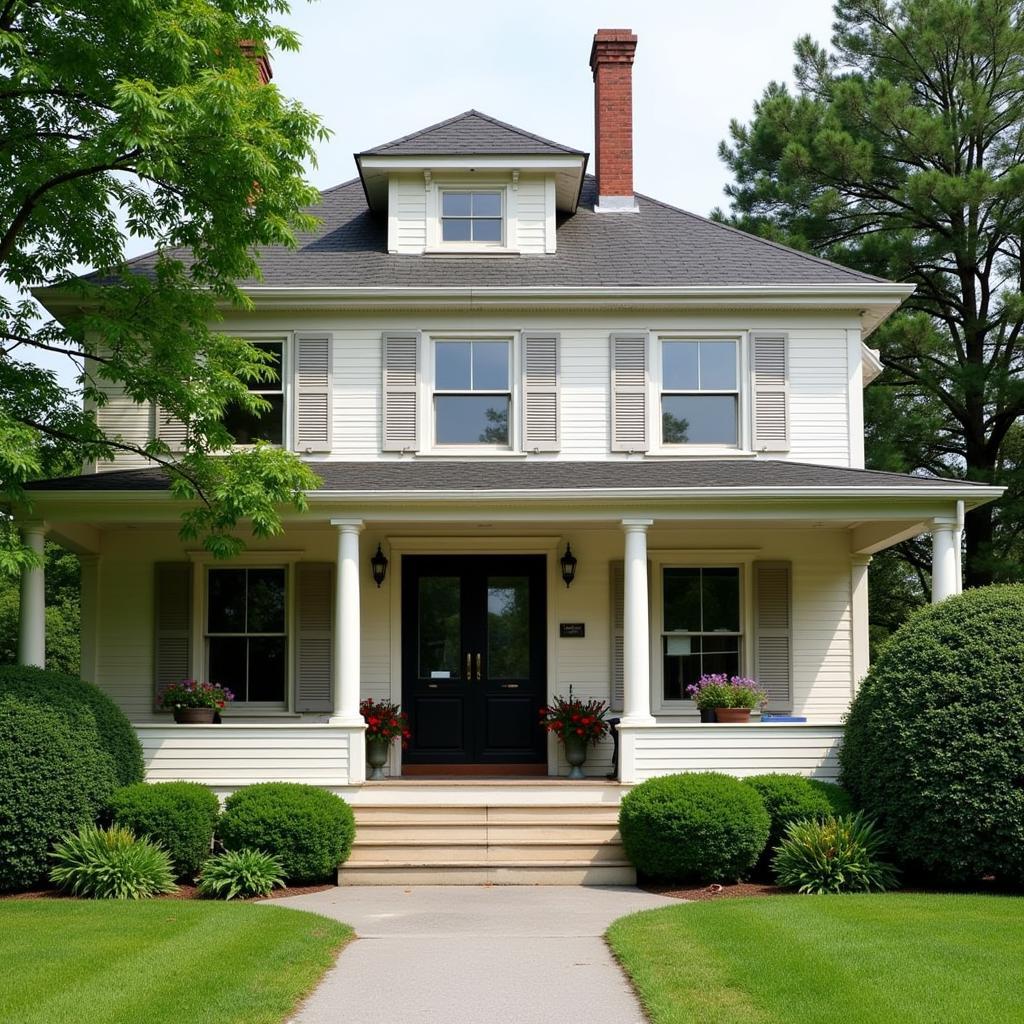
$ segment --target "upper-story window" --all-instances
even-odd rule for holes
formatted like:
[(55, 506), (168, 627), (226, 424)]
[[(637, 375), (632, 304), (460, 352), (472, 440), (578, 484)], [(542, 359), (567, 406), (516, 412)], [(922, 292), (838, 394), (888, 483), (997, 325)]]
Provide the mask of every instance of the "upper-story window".
[(500, 246), (503, 241), (503, 210), (502, 193), (498, 191), (468, 191), (444, 190), (441, 194), (441, 241), (447, 243), (480, 243)]
[(272, 356), (271, 367), (275, 374), (275, 380), (251, 380), (248, 385), (250, 392), (261, 396), (270, 403), (270, 407), (260, 413), (242, 408), (238, 403), (229, 403), (225, 409), (222, 421), (237, 445), (251, 445), (259, 441), (264, 441), (277, 445), (283, 444), (285, 415), (284, 379), (282, 370), (284, 345), (282, 341), (252, 342), (256, 347)]
[(738, 446), (739, 433), (738, 343), (728, 339), (689, 340), (666, 339), (661, 342), (662, 373), (661, 402), (662, 444), (667, 445), (707, 445)]
[(511, 402), (510, 373), (511, 346), (509, 340), (439, 340), (434, 343), (434, 437), (436, 445), (485, 445), (505, 448), (509, 447)]

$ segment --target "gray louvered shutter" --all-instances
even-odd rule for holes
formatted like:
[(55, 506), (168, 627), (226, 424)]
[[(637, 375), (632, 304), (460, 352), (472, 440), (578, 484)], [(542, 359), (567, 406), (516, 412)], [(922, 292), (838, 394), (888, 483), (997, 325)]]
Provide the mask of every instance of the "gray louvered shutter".
[(315, 333), (296, 333), (295, 338), (295, 372), (294, 379), (295, 413), (294, 421), (295, 437), (294, 448), (299, 452), (330, 452), (332, 435), (331, 394), (331, 360), (332, 338), (328, 332)]
[(792, 563), (785, 561), (762, 561), (753, 563), (754, 611), (755, 628), (754, 643), (754, 674), (766, 691), (769, 699), (766, 711), (789, 711), (792, 707)]
[(298, 563), (295, 568), (296, 600), (295, 710), (307, 712), (333, 712), (332, 689), (332, 671), (333, 649), (332, 633), (333, 617), (333, 579), (334, 567), (332, 563)]
[(756, 333), (752, 337), (753, 445), (754, 449), (760, 451), (785, 451), (789, 449), (788, 336), (780, 333)]
[(417, 450), (418, 361), (419, 337), (418, 332), (386, 332), (383, 336), (383, 369), (382, 448), (386, 451)]
[(523, 446), (526, 451), (555, 452), (560, 449), (559, 366), (560, 336), (556, 333), (529, 332), (523, 334), (522, 379), (523, 427)]
[(609, 566), (611, 619), (610, 624), (611, 648), (610, 654), (611, 664), (611, 687), (610, 702), (612, 710), (622, 711), (624, 703), (624, 561), (612, 561)]
[(154, 570), (155, 649), (154, 672), (154, 699), (158, 700), (161, 692), (167, 685), (189, 679), (192, 674), (191, 658), (193, 565), (188, 562), (156, 563)]
[(649, 446), (647, 378), (647, 337), (645, 333), (611, 334), (611, 451), (646, 452)]
[(185, 446), (187, 431), (185, 424), (170, 412), (161, 408), (158, 404), (154, 404), (155, 436), (166, 443), (172, 452), (179, 452), (184, 450)]

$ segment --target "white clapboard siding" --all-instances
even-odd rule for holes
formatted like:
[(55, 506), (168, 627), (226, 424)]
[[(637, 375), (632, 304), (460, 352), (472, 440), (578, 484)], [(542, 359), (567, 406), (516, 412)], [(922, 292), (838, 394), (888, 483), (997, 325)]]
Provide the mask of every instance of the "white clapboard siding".
[(333, 786), (347, 785), (349, 781), (349, 752), (353, 731), (345, 727), (326, 724), (237, 724), (226, 722), (217, 726), (186, 726), (169, 723), (165, 724), (143, 724), (136, 727), (143, 749), (147, 782), (179, 780), (200, 782), (215, 787), (234, 787), (262, 781), (287, 781)]
[(610, 337), (611, 357), (611, 449), (618, 452), (643, 452), (649, 448), (649, 424), (647, 388), (647, 333), (615, 333)]
[(383, 383), (383, 413), (382, 446), (385, 451), (411, 451), (417, 448), (418, 361), (419, 333), (414, 331), (384, 332), (382, 337)]
[[(785, 456), (796, 461), (843, 466), (850, 465), (848, 381), (848, 359), (845, 331), (803, 328), (789, 330), (789, 378), (790, 447)], [(852, 396), (856, 402), (862, 401), (861, 394)]]
[(547, 216), (545, 180), (541, 177), (525, 178), (519, 180), (515, 193), (517, 232), (517, 246), (522, 254), (541, 254), (545, 253)]
[(422, 174), (417, 176), (400, 176), (396, 182), (395, 194), (397, 205), (394, 211), (389, 210), (389, 216), (394, 216), (396, 220), (396, 234), (397, 252), (405, 254), (421, 254), (426, 244), (426, 204), (427, 192)]
[(559, 371), (559, 336), (555, 332), (531, 332), (522, 335), (522, 394), (523, 416), (523, 446), (526, 451), (556, 452), (560, 446)]
[(788, 337), (784, 332), (754, 332), (751, 336), (752, 389), (753, 393), (753, 446), (756, 451), (782, 452), (789, 449), (789, 420)]
[(330, 452), (332, 445), (332, 375), (331, 371), (332, 337), (329, 332), (298, 332), (295, 336), (295, 362), (294, 401), (295, 449), (299, 452)]
[[(141, 449), (145, 447), (153, 435), (153, 424), (151, 420), (151, 408), (149, 403), (138, 403), (124, 393), (123, 385), (100, 381), (108, 398), (105, 403), (95, 408), (96, 424), (109, 436)], [(96, 465), (98, 472), (146, 466), (149, 462), (144, 456), (129, 452), (118, 450), (111, 461), (98, 461)]]
[(839, 774), (838, 754), (842, 738), (842, 726), (838, 724), (758, 724), (747, 725), (662, 724), (635, 732), (635, 769), (637, 782), (655, 776), (684, 772), (719, 771), (740, 777), (765, 773), (797, 774), (829, 781), (835, 780)]

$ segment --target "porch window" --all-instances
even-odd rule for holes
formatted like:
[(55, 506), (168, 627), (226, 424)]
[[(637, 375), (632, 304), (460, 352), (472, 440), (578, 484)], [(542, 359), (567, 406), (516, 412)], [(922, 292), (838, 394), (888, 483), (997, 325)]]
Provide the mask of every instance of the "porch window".
[(442, 243), (480, 243), (499, 246), (503, 240), (503, 214), (502, 193), (498, 191), (462, 191), (446, 190), (441, 192), (441, 231)]
[(663, 624), (662, 644), (664, 701), (687, 700), (686, 688), (706, 673), (739, 674), (742, 644), (739, 569), (735, 567), (709, 568), (679, 568), (663, 568), (662, 575)]
[(261, 412), (255, 412), (242, 408), (238, 403), (229, 403), (224, 412), (222, 422), (231, 435), (236, 445), (252, 445), (261, 440), (276, 445), (284, 444), (284, 423), (283, 342), (279, 341), (267, 342), (253, 342), (254, 347), (268, 353), (272, 358), (271, 366), (276, 375), (276, 379), (267, 381), (263, 380), (248, 382), (249, 391), (260, 396), (270, 403), (270, 408)]
[(208, 573), (206, 636), (208, 681), (229, 687), (240, 703), (283, 705), (286, 698), (287, 628), (285, 570), (281, 568), (211, 568)]
[(510, 371), (511, 346), (509, 340), (439, 340), (434, 343), (434, 394), (435, 444), (440, 445), (509, 447), (509, 425), (511, 406)]
[(661, 418), (662, 422), (662, 444), (667, 445), (707, 445), (738, 446), (739, 410), (738, 367), (738, 348), (736, 340), (663, 340), (661, 346), (662, 368)]

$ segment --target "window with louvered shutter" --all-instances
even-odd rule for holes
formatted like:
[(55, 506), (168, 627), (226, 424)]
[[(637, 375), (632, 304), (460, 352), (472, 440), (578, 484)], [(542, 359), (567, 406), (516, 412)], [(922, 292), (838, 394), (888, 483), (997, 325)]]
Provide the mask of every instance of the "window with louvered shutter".
[(781, 333), (756, 333), (751, 336), (752, 353), (751, 360), (753, 423), (753, 448), (759, 451), (785, 451), (789, 449), (788, 384), (788, 336)]
[(170, 412), (155, 404), (154, 409), (154, 420), (155, 436), (168, 445), (171, 452), (177, 453), (183, 451), (185, 447), (187, 432), (185, 424)]
[(792, 568), (790, 562), (765, 562), (753, 563), (755, 637), (754, 641), (754, 674), (766, 691), (769, 699), (766, 711), (789, 711), (792, 707)]
[(627, 452), (645, 452), (649, 447), (647, 377), (647, 333), (623, 333), (611, 335), (611, 450)]
[(332, 435), (331, 384), (331, 359), (332, 339), (330, 333), (296, 333), (295, 339), (295, 449), (299, 452), (330, 452)]
[(419, 334), (415, 332), (386, 332), (383, 336), (383, 371), (382, 448), (386, 451), (414, 451), (418, 446), (417, 404)]
[(295, 705), (296, 711), (313, 712), (331, 712), (333, 708), (332, 691), (333, 627), (334, 567), (331, 563), (298, 563), (295, 568), (296, 589), (295, 606), (296, 621), (295, 690), (296, 696)]
[(559, 368), (559, 335), (555, 333), (540, 333), (528, 332), (523, 334), (522, 373), (523, 429), (523, 446), (526, 451), (553, 452), (560, 449)]
[(171, 563), (156, 563), (154, 573), (155, 641), (154, 682), (154, 698), (157, 702), (164, 687), (191, 678), (192, 605), (193, 565), (187, 562)]
[(609, 566), (610, 591), (611, 683), (610, 703), (612, 710), (621, 711), (624, 705), (624, 561), (612, 561)]

